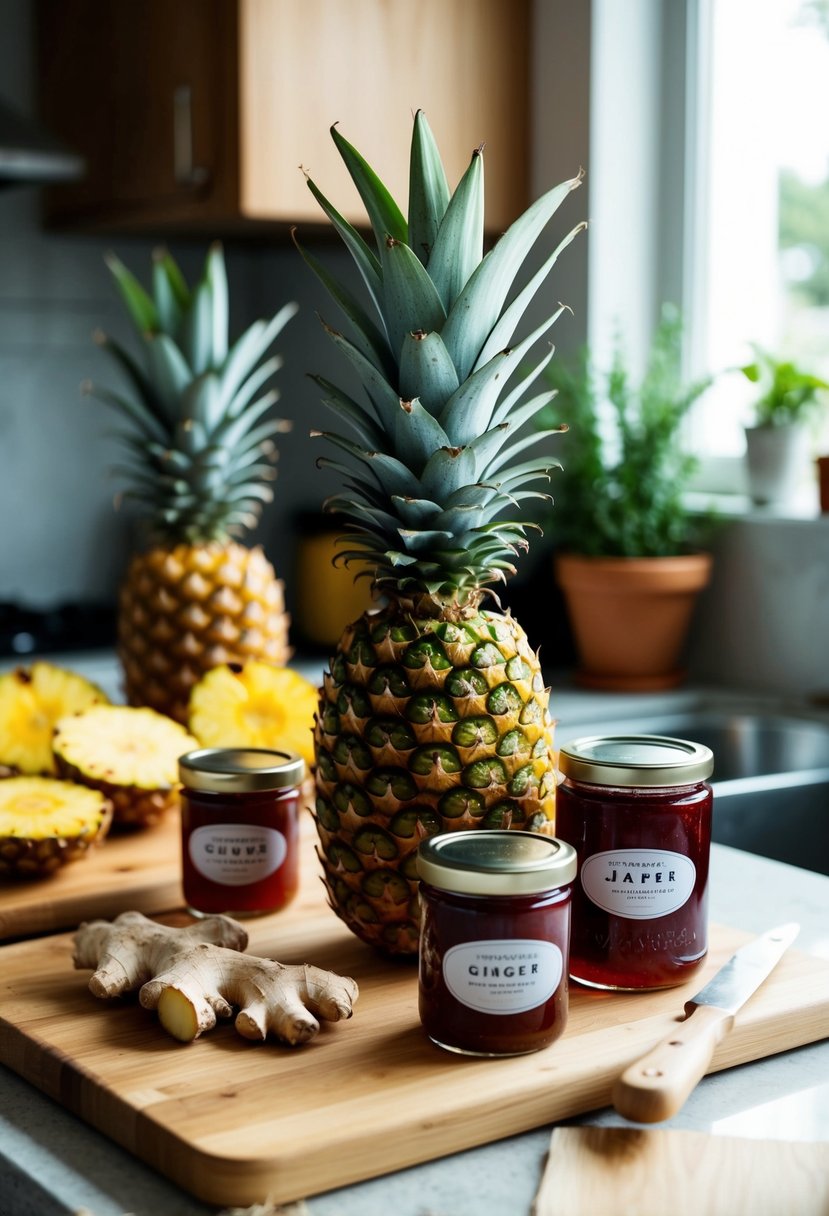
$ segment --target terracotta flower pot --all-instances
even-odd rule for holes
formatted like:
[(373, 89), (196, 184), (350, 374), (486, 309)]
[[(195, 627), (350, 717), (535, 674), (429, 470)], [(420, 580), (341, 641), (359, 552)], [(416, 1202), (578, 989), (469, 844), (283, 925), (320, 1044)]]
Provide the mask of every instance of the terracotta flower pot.
[(663, 558), (594, 558), (563, 554), (555, 557), (556, 578), (563, 591), (581, 662), (576, 680), (584, 686), (613, 690), (647, 691), (675, 687), (686, 676), (680, 662), (697, 594), (710, 581), (711, 555), (701, 553)]

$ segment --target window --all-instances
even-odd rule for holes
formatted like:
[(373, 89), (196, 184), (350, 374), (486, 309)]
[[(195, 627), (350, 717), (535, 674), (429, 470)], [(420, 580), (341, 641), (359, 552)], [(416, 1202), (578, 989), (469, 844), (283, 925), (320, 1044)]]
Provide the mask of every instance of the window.
[[(688, 324), (691, 369), (721, 372), (750, 360), (753, 342), (793, 360), (829, 380), (829, 0), (698, 0), (689, 6), (689, 150), (687, 206), (692, 210), (686, 252), (684, 307)], [(704, 457), (741, 457), (752, 389), (739, 373), (721, 375), (697, 410), (691, 442)], [(829, 450), (829, 427), (817, 441), (823, 450)]]
[[(688, 427), (688, 445), (703, 458), (698, 488), (733, 493), (744, 487), (744, 425), (751, 422), (752, 385), (736, 369), (753, 358), (752, 342), (829, 380), (829, 0), (591, 0), (587, 339), (596, 367), (607, 367), (619, 342), (635, 376), (643, 367), (663, 300), (679, 305), (684, 316), (687, 377), (716, 372), (715, 385), (697, 405)], [(803, 515), (816, 512), (816, 490), (804, 467)], [(829, 453), (829, 413), (827, 409), (815, 449)]]

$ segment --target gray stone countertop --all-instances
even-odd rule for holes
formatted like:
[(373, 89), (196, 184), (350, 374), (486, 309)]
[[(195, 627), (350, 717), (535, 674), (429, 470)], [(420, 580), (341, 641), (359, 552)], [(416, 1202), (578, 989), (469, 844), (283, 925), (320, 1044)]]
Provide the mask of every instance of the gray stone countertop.
[[(0, 1066), (0, 1216), (67, 1216), (83, 1212), (93, 1216), (214, 1216), (217, 1210), (198, 1202), (6, 1069)], [(552, 1128), (548, 1127), (308, 1199), (308, 1216), (518, 1216), (528, 1216), (540, 1181)], [(829, 1141), (829, 1039), (704, 1078), (675, 1119), (661, 1126), (704, 1131), (715, 1135)], [(712, 846), (711, 919), (750, 932), (761, 932), (773, 924), (796, 919), (802, 928), (795, 948), (829, 960), (829, 878), (721, 845)], [(555, 707), (559, 717), (573, 723), (627, 716), (633, 709), (694, 708), (702, 698), (728, 701), (729, 695), (691, 689), (657, 698), (604, 698), (599, 711), (594, 694), (560, 689)], [(72, 664), (97, 679), (115, 696), (112, 660)], [(602, 1110), (572, 1121), (605, 1126), (626, 1124), (613, 1110)]]
[[(83, 1210), (95, 1216), (209, 1216), (217, 1210), (196, 1201), (7, 1070), (0, 1067), (0, 1216), (63, 1216)], [(310, 1216), (518, 1216), (529, 1216), (549, 1143), (548, 1127), (307, 1200)], [(829, 1039), (819, 1043), (705, 1077), (676, 1118), (663, 1126), (706, 1131), (718, 1135), (829, 1141)], [(829, 878), (715, 844), (712, 849), (711, 919), (749, 931), (761, 932), (774, 923), (797, 919), (802, 927), (796, 948), (829, 959)], [(625, 1125), (612, 1110), (602, 1110), (577, 1121), (593, 1125)]]

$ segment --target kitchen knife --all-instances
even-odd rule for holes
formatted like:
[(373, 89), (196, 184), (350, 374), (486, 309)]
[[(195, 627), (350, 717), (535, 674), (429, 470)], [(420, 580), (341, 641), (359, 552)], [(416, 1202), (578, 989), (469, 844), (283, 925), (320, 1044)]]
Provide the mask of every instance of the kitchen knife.
[(733, 1025), (735, 1015), (770, 973), (799, 932), (799, 924), (790, 923), (770, 930), (740, 948), (699, 993), (685, 1003), (685, 1018), (674, 1031), (643, 1057), (630, 1066), (615, 1083), (612, 1096), (613, 1105), (620, 1114), (633, 1121), (647, 1123), (665, 1120), (676, 1113), (706, 1071), (716, 1047)]

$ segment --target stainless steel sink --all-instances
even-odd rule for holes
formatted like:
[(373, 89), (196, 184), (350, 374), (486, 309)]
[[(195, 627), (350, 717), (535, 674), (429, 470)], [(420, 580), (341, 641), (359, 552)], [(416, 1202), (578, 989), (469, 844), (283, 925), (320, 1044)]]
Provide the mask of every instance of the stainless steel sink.
[(635, 717), (578, 727), (564, 724), (556, 731), (560, 744), (585, 734), (627, 733), (668, 735), (703, 743), (712, 749), (716, 763), (712, 780), (715, 795), (713, 837), (719, 842), (829, 875), (829, 723), (785, 714), (696, 710), (677, 713)]

